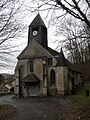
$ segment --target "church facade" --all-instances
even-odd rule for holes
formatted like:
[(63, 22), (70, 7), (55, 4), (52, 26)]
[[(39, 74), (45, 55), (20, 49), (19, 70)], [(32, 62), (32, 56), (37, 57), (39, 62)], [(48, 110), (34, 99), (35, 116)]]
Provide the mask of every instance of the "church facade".
[(18, 57), (18, 61), (15, 69), (15, 73), (16, 79), (14, 83), (14, 93), (15, 95), (20, 97), (23, 96), (25, 97), (30, 96), (37, 96), (58, 95), (71, 94), (79, 88), (82, 82), (81, 79), (81, 73), (76, 70), (73, 66), (65, 57), (61, 48), (60, 53), (54, 50), (49, 47), (48, 46), (47, 33), (47, 29), (40, 15), (38, 14), (34, 19), (30, 25), (29, 27), (28, 34), (28, 43), (26, 47), (20, 54)]

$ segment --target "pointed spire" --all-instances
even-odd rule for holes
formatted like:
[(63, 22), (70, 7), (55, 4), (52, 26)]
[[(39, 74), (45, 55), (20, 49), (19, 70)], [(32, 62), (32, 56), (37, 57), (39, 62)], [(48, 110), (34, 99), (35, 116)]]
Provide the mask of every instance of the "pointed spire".
[(46, 27), (46, 24), (45, 26), (44, 22), (41, 17), (39, 13), (37, 15), (31, 23), (30, 26), (40, 26), (38, 25)]
[(67, 66), (66, 61), (66, 59), (63, 53), (62, 47), (59, 55), (57, 59), (57, 66)]
[(61, 48), (60, 52), (59, 57), (61, 56), (61, 57), (65, 58), (62, 48)]

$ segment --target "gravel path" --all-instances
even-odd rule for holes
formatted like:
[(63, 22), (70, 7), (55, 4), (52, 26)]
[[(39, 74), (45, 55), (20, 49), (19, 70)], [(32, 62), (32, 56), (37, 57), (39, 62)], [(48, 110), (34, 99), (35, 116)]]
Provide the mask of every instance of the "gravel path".
[(66, 115), (68, 114), (67, 109), (68, 106), (69, 108), (70, 100), (66, 97), (41, 97), (43, 98), (38, 97), (34, 98), (36, 97), (22, 98), (11, 98), (11, 96), (3, 96), (5, 97), (0, 97), (0, 103), (8, 104), (12, 105), (17, 108), (17, 111), (11, 115), (7, 118), (5, 119), (8, 120), (70, 120)]

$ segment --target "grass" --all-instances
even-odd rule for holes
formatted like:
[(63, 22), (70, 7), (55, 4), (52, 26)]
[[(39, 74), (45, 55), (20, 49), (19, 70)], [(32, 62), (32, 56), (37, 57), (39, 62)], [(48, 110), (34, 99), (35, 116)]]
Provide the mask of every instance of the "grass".
[(90, 96), (86, 96), (86, 90), (89, 90), (89, 94), (90, 92), (90, 84), (85, 84), (82, 88), (74, 97), (74, 98), (77, 103), (78, 107), (81, 106), (79, 107), (84, 106), (90, 103)]
[(2, 105), (1, 103), (0, 108), (0, 113), (5, 112), (12, 106), (8, 105)]
[(0, 104), (0, 120), (4, 120), (8, 115), (12, 113), (16, 110), (13, 106), (9, 105)]
[[(74, 117), (76, 117), (75, 120), (76, 120), (76, 118), (79, 118), (81, 120), (90, 120), (90, 84), (85, 84), (82, 88), (77, 94), (73, 96), (74, 101), (72, 106), (72, 110), (73, 112), (76, 116)], [(89, 90), (89, 96), (86, 96), (86, 90)]]

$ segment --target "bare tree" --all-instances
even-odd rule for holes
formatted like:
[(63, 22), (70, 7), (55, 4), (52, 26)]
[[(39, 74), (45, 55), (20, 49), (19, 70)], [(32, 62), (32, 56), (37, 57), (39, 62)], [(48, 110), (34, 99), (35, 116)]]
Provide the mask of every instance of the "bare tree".
[[(68, 57), (69, 61), (71, 61), (75, 66), (77, 68), (83, 72), (84, 73), (84, 77), (86, 80), (86, 78), (90, 79), (90, 77), (88, 76), (90, 76), (87, 71), (87, 68), (89, 71), (90, 65), (90, 35), (89, 30), (88, 30), (86, 25), (81, 23), (79, 23), (81, 22), (73, 19), (72, 18), (72, 17), (69, 18), (64, 20), (62, 24), (60, 25), (62, 26), (58, 26), (56, 36), (59, 35), (63, 34), (64, 38), (62, 41), (58, 41), (64, 44), (64, 46), (63, 46), (67, 52), (68, 53)], [(62, 44), (58, 44), (60, 45)], [(59, 47), (61, 46), (57, 46)]]
[(21, 6), (22, 8), (22, 3), (18, 0), (1, 0), (0, 3), (0, 66), (5, 67), (6, 65), (10, 65), (10, 61), (11, 62), (13, 61), (9, 58), (14, 54), (12, 53), (17, 51), (14, 49), (16, 46), (14, 42), (16, 37), (19, 37), (21, 32), (22, 32), (22, 29), (24, 29), (24, 26), (22, 25), (20, 20), (18, 19), (20, 18), (18, 14), (22, 14), (20, 12)]
[[(52, 11), (51, 10), (55, 11), (59, 11), (58, 13), (59, 15), (55, 17), (59, 18), (68, 14), (69, 14), (78, 19), (86, 23), (89, 28), (90, 26), (90, 18), (89, 20), (90, 16), (90, 0), (41, 0), (37, 1), (39, 0), (34, 0), (33, 2), (39, 2), (39, 6), (38, 7), (40, 11), (45, 11), (45, 10), (47, 11), (48, 9), (48, 13)], [(30, 9), (29, 10), (33, 12), (37, 11), (37, 8), (33, 6), (34, 7), (30, 6), (29, 7)], [(31, 3), (32, 1), (32, 0), (30, 1)], [(63, 12), (61, 10), (62, 8)]]
[(89, 28), (90, 26), (90, 21), (88, 17), (88, 14), (90, 14), (90, 1), (88, 0), (56, 0), (57, 4), (61, 6), (60, 7), (68, 13), (76, 18), (82, 20), (80, 21), (84, 21), (87, 25)]

